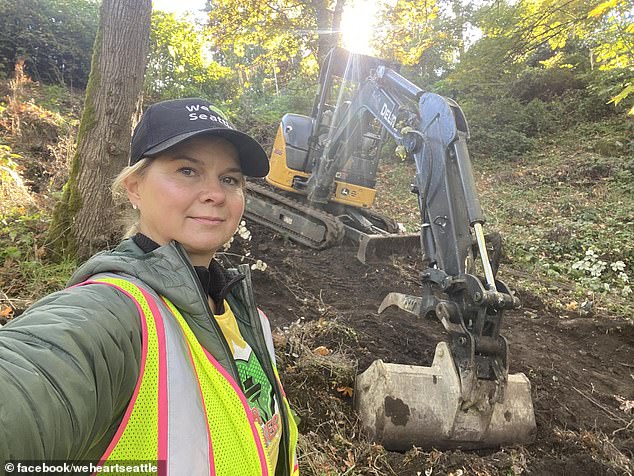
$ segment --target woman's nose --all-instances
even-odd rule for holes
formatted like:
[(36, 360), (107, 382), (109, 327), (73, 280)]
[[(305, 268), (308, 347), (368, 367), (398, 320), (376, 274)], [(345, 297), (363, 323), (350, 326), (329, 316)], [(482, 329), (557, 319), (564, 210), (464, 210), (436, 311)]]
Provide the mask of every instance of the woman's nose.
[(203, 186), (200, 193), (201, 200), (205, 202), (222, 203), (226, 200), (226, 193), (219, 179), (214, 178), (212, 179), (206, 180), (203, 182)]

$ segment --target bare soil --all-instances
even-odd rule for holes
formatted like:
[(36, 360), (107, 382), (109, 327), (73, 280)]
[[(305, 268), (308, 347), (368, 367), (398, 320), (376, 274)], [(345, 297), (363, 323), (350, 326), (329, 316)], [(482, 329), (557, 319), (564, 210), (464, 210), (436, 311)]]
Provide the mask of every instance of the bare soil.
[(392, 291), (414, 294), (418, 292), (417, 256), (405, 257), (378, 265), (364, 265), (356, 260), (356, 251), (352, 244), (317, 252), (292, 243), (255, 224), (249, 224), (254, 237), (250, 245), (253, 256), (264, 260), (269, 266), (265, 272), (253, 271), (258, 304), (270, 317), (275, 333), (281, 376), (291, 403), (300, 417), (300, 468), (304, 474), (370, 474), (427, 475), (432, 474), (631, 475), (634, 450), (634, 414), (624, 404), (634, 399), (634, 327), (631, 320), (600, 314), (584, 318), (547, 308), (539, 299), (514, 286), (511, 268), (506, 276), (504, 263), (499, 274), (522, 300), (522, 308), (506, 314), (502, 333), (510, 342), (510, 373), (522, 372), (530, 378), (537, 425), (537, 441), (530, 446), (473, 451), (442, 451), (414, 448), (406, 453), (390, 452), (371, 442), (360, 432), (350, 396), (355, 374), (364, 371), (376, 358), (389, 362), (430, 366), (436, 343), (446, 335), (441, 324), (434, 320), (420, 319), (392, 307), (379, 316), (377, 309), (385, 295)]

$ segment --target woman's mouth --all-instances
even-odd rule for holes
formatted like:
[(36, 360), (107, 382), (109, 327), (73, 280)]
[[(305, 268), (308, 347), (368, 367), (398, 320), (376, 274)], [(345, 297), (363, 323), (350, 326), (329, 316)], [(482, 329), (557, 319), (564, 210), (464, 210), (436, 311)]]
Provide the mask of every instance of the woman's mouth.
[(225, 221), (224, 219), (218, 217), (208, 216), (192, 216), (190, 218), (198, 223), (206, 225), (212, 225), (219, 224)]

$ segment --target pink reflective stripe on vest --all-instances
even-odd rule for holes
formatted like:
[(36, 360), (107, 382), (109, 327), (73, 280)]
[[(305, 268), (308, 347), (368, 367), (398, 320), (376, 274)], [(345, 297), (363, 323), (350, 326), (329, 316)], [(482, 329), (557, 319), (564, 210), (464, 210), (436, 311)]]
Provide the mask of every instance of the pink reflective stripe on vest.
[(162, 313), (158, 309), (155, 299), (143, 289), (139, 288), (149, 305), (155, 320), (158, 342), (159, 373), (158, 380), (158, 461), (164, 461), (168, 458), (167, 447), (167, 430), (168, 420), (167, 416), (170, 411), (168, 404), (168, 392), (167, 365), (165, 331), (162, 317)]

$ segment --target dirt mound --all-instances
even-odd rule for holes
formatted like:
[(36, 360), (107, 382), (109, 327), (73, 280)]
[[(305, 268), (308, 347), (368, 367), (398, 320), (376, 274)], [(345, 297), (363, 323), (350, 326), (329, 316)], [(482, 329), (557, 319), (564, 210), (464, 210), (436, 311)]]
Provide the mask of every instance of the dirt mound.
[(524, 307), (506, 315), (503, 332), (510, 344), (510, 372), (523, 372), (530, 378), (538, 428), (537, 443), (526, 447), (503, 448), (497, 451), (425, 451), (415, 448), (405, 454), (385, 451), (381, 446), (371, 443), (362, 435), (352, 406), (351, 391), (356, 373), (365, 370), (375, 358), (397, 363), (430, 365), (437, 341), (444, 339), (444, 330), (438, 322), (416, 318), (401, 311), (389, 309), (379, 317), (376, 311), (383, 297), (390, 291), (418, 294), (416, 256), (376, 266), (363, 265), (355, 259), (355, 249), (350, 245), (317, 252), (295, 245), (254, 224), (250, 225), (254, 238), (251, 244), (252, 255), (265, 261), (269, 268), (263, 273), (254, 271), (258, 304), (267, 312), (275, 329), (282, 377), (290, 400), (300, 417), (301, 468), (304, 474), (396, 474), (400, 475), (459, 474), (617, 475), (632, 474), (632, 459), (634, 452), (634, 427), (632, 411), (628, 406), (634, 398), (634, 328), (630, 321), (603, 316), (576, 318), (548, 309), (536, 298), (518, 289)]

